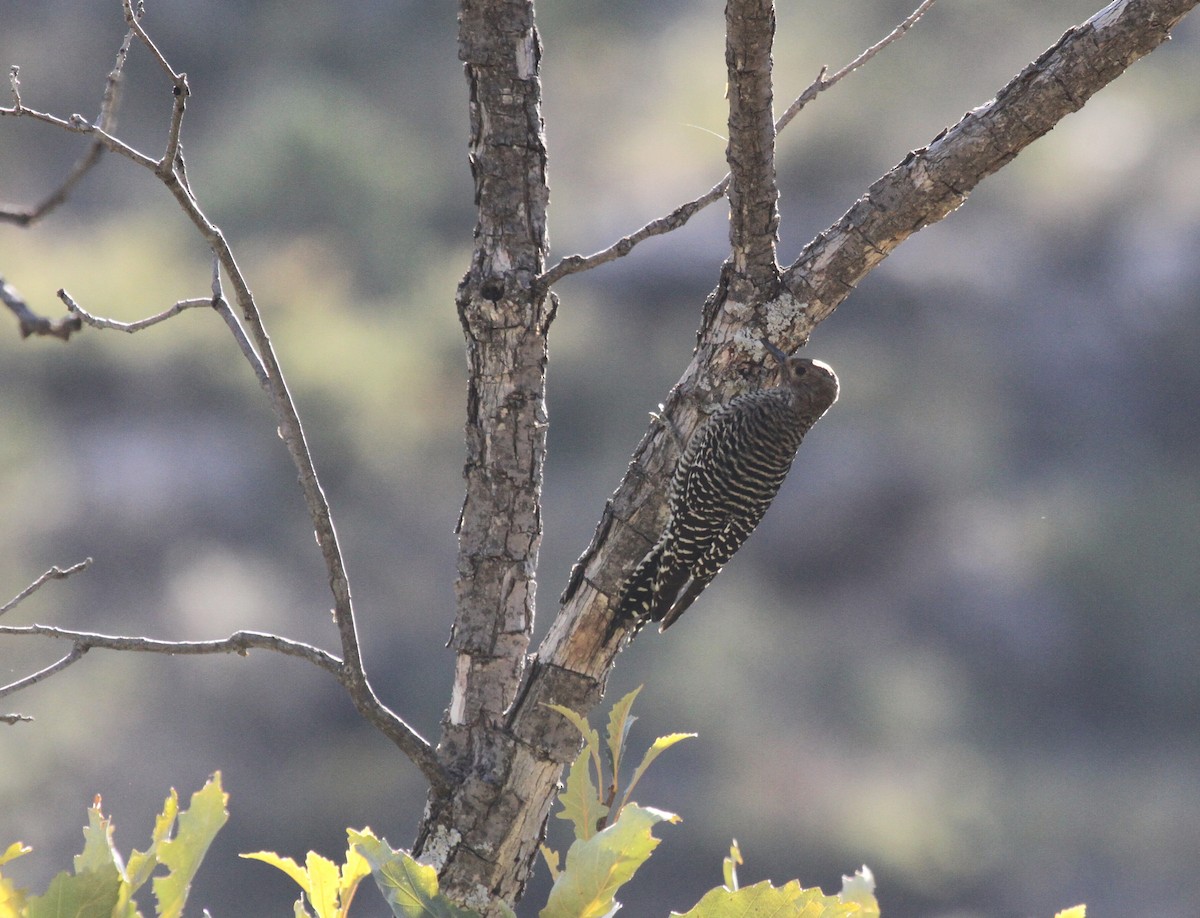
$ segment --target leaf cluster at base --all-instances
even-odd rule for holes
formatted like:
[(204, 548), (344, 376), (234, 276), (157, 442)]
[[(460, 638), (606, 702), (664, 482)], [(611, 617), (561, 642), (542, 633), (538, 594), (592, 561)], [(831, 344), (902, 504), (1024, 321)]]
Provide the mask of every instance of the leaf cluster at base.
[[(629, 795), (649, 766), (665, 749), (695, 734), (671, 734), (654, 741), (622, 790), (618, 779), (629, 731), (636, 718), (629, 712), (640, 688), (613, 704), (603, 742), (587, 720), (568, 708), (551, 706), (580, 729), (584, 747), (570, 768), (560, 798), (560, 817), (573, 825), (575, 836), (563, 863), (559, 853), (544, 846), (541, 850), (555, 882), (538, 918), (609, 918), (622, 907), (615, 896), (661, 843), (651, 830), (660, 823), (679, 823), (678, 815), (632, 802)], [(215, 834), (229, 818), (219, 772), (193, 795), (188, 809), (181, 812), (173, 789), (155, 823), (148, 849), (123, 861), (113, 845), (111, 821), (101, 814), (99, 797), (90, 809), (83, 853), (74, 858), (74, 872), (57, 874), (43, 895), (31, 896), (0, 873), (0, 918), (142, 918), (133, 897), (161, 866), (167, 872), (152, 879), (158, 917), (180, 918), (192, 880)], [(396, 918), (480, 918), (479, 912), (453, 902), (439, 890), (438, 872), (366, 829), (349, 831), (345, 862), (339, 866), (310, 850), (302, 868), (294, 859), (266, 851), (240, 855), (273, 865), (295, 880), (303, 892), (292, 908), (295, 918), (346, 918), (360, 882), (370, 874)], [(723, 865), (723, 884), (707, 892), (693, 908), (675, 918), (744, 918), (755, 914), (778, 918), (881, 918), (872, 873), (865, 866), (843, 880), (842, 891), (832, 896), (792, 881), (777, 887), (766, 881), (741, 887), (736, 874), (743, 857), (735, 840)], [(0, 853), (0, 868), (31, 850), (18, 841)], [(517, 918), (508, 903), (491, 902), (488, 915)], [(1060, 911), (1054, 918), (1087, 918), (1084, 905)]]

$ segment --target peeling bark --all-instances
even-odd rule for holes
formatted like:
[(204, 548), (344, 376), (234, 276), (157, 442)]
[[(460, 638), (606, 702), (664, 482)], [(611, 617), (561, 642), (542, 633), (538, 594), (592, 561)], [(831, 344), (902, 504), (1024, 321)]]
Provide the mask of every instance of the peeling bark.
[(726, 47), (729, 104), (727, 157), (731, 179), (729, 188), (731, 260), (735, 278), (748, 280), (751, 290), (770, 296), (777, 286), (776, 241), (779, 219), (774, 153), (776, 132), (773, 112), (772, 47), (776, 24), (773, 0), (728, 0), (726, 11), (727, 34)]
[[(503, 728), (504, 711), (513, 703), (524, 671), (536, 600), (536, 566), (542, 531), (540, 502), (547, 422), (545, 402), (546, 340), (556, 301), (532, 283), (545, 266), (547, 189), (538, 69), (541, 50), (530, 0), (463, 0), (460, 12), (460, 49), (470, 92), (470, 156), (478, 213), (472, 262), (457, 291), (457, 306), (466, 341), (469, 377), (466, 432), (465, 498), (458, 525), (457, 615), (450, 644), (457, 657), (451, 700), (444, 717), (438, 754), (457, 784), (449, 793), (433, 791), (414, 851), (439, 865), (444, 890), (458, 900), (483, 908), (494, 895), (515, 902), (528, 871), (528, 862), (515, 871), (506, 839), (537, 837), (541, 831), (521, 799), (500, 792), (514, 770), (514, 740)], [(497, 884), (496, 875), (519, 876), (518, 886)]]
[[(579, 734), (544, 703), (563, 704), (585, 714), (599, 701), (625, 633), (605, 636), (624, 578), (660, 531), (678, 445), (662, 419), (651, 422), (619, 487), (605, 506), (592, 541), (571, 572), (561, 609), (531, 666), (523, 667), (533, 610), (545, 415), (543, 395), (546, 335), (555, 303), (541, 299), (534, 281), (544, 256), (546, 188), (537, 81), (538, 42), (529, 0), (462, 0), (461, 45), (471, 91), (472, 157), (480, 215), (475, 256), (458, 294), (472, 376), (468, 407), (467, 497), (460, 525), (459, 611), (452, 645), (458, 654), (453, 705), (447, 714), (439, 753), (458, 783), (449, 792), (432, 796), (416, 852), (438, 867), (445, 892), (488, 915), (499, 914), (490, 897), (516, 902), (524, 889), (564, 765), (577, 754)], [(769, 297), (750, 275), (774, 266), (773, 181), (763, 120), (762, 46), (752, 38), (753, 54), (731, 37), (731, 60), (750, 75), (730, 105), (754, 116), (730, 143), (731, 164), (755, 158), (759, 175), (745, 175), (731, 237), (735, 253), (706, 303), (695, 355), (666, 402), (665, 414), (686, 438), (703, 420), (706, 410), (761, 382), (764, 364), (761, 335), (792, 351), (906, 237), (952, 212), (975, 186), (1167, 37), (1171, 28), (1200, 0), (1118, 0), (1061, 39), (997, 95), (876, 182), (842, 219), (811, 242)], [(770, 9), (764, 0), (730, 0), (734, 9)], [(761, 15), (752, 33), (764, 34)]]

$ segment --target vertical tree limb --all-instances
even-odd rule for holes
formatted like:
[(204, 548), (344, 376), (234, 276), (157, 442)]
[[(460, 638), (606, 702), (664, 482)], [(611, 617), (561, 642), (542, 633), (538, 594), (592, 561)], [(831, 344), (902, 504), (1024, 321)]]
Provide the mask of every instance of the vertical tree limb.
[[(997, 94), (997, 98), (936, 139), (875, 184), (842, 220), (818, 236), (786, 274), (788, 283), (775, 298), (756, 309), (728, 297), (727, 271), (705, 305), (707, 322), (694, 358), (668, 397), (664, 411), (687, 436), (699, 422), (697, 404), (706, 399), (719, 401), (748, 386), (747, 377), (760, 368), (745, 362), (756, 337), (764, 329), (780, 346), (791, 350), (843, 300), (855, 282), (886, 257), (879, 242), (894, 236), (898, 241), (952, 211), (968, 189), (1011, 159), (1017, 151), (1159, 44), (1198, 0), (1118, 0), (1072, 31)], [(515, 764), (507, 770), (508, 794), (527, 803), (520, 823), (536, 832), (545, 799), (553, 795), (559, 771), (545, 766), (572, 746), (543, 714), (543, 701), (558, 700), (584, 713), (599, 700), (619, 642), (604, 643), (610, 609), (619, 595), (625, 574), (645, 552), (662, 515), (677, 448), (660, 420), (654, 420), (635, 450), (626, 476), (604, 508), (592, 540), (573, 569), (562, 598), (563, 607), (538, 650), (538, 661), (509, 717), (510, 731), (524, 741), (514, 749)], [(1010, 130), (1026, 119), (1036, 133), (1007, 151), (994, 147), (990, 125), (976, 117), (998, 105)], [(518, 886), (510, 879), (498, 891)], [(527, 862), (513, 859), (514, 872)]]
[(755, 290), (773, 294), (778, 278), (775, 244), (779, 221), (774, 153), (776, 130), (773, 116), (772, 47), (775, 30), (774, 0), (728, 0), (726, 8), (726, 56), (729, 102), (727, 159), (731, 178), (729, 187), (731, 256), (734, 277), (747, 279)]
[[(547, 421), (545, 402), (546, 336), (556, 301), (533, 283), (544, 268), (547, 245), (546, 210), (549, 197), (541, 116), (540, 47), (531, 0), (462, 0), (460, 7), (460, 52), (469, 86), (471, 167), (476, 189), (477, 220), (471, 264), (458, 289), (457, 306), (466, 341), (468, 365), (466, 492), (458, 527), (457, 614), (450, 643), (457, 657), (451, 702), (444, 716), (439, 753), (460, 784), (449, 794), (434, 794), (415, 847), (442, 870), (442, 888), (458, 900), (485, 907), (494, 895), (517, 898), (511, 885), (499, 890), (500, 878), (513, 876), (504, 841), (516, 831), (521, 802), (499, 792), (512, 761), (513, 739), (503, 730), (502, 717), (515, 698), (523, 673), (535, 610), (536, 566), (542, 531), (540, 502)], [(523, 887), (527, 864), (518, 882)]]

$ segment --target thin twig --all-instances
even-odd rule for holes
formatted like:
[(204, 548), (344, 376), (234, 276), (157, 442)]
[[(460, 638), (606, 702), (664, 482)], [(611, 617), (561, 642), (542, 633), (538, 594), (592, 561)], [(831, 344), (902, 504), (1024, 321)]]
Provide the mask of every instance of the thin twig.
[(132, 0), (123, 0), (123, 8), (126, 23), (151, 54), (173, 83), (178, 84), (185, 75), (175, 71), (166, 58), (140, 24), (140, 19), (144, 12), (143, 6), (139, 1), (135, 10)]
[[(156, 173), (212, 250), (219, 270), (225, 271), (248, 335), (221, 292), (219, 272), (214, 274), (214, 296), (206, 301), (222, 316), (270, 397), (278, 422), (278, 430), (298, 471), (300, 484), (325, 564), (334, 601), (333, 615), (343, 652), (343, 661), (315, 649), (337, 667), (321, 664), (335, 673), (363, 717), (392, 740), (418, 767), (434, 787), (445, 788), (451, 781), (429, 742), (381, 702), (368, 681), (362, 659), (348, 577), (329, 506), (314, 465), (300, 419), (251, 290), (222, 231), (204, 214), (186, 178), (179, 140), (188, 92), (186, 75), (175, 71), (140, 24), (141, 4), (122, 0), (128, 26), (171, 79), (175, 95), (165, 154), (160, 161), (144, 155), (76, 114), (67, 119), (31, 110), (19, 104), (10, 109), (0, 108), (0, 115), (27, 116), (76, 133), (91, 134), (107, 148)], [(205, 653), (237, 650), (229, 642), (251, 633), (241, 632), (224, 642), (180, 643), (82, 634), (90, 646), (169, 653)], [(303, 645), (286, 642), (273, 648), (289, 654)], [(37, 633), (70, 638), (71, 632), (45, 628)], [(142, 327), (170, 317), (165, 315), (131, 324)], [(111, 321), (106, 327), (136, 330)], [(128, 641), (142, 642), (139, 646), (117, 646)], [(1, 633), (33, 633), (4, 629)], [(83, 312), (70, 318), (82, 322)], [(269, 635), (262, 640), (284, 641)]]
[(243, 327), (233, 312), (224, 296), (221, 280), (220, 258), (214, 250), (212, 273), (212, 297), (210, 303), (226, 324), (247, 361), (251, 366), (261, 386), (270, 394), (271, 390), (271, 381), (262, 361)]
[(61, 289), (56, 293), (71, 313), (80, 317), (85, 324), (100, 329), (116, 330), (132, 334), (167, 320), (188, 309), (213, 305), (209, 298), (196, 298), (179, 301), (161, 313), (130, 323), (125, 323), (91, 314), (77, 303), (65, 290)]
[(57, 566), (53, 566), (43, 573), (28, 586), (7, 603), (0, 607), (0, 616), (14, 608), (28, 597), (39, 589), (47, 582), (53, 579), (63, 579), (87, 569), (92, 563), (93, 559), (89, 557), (82, 561), (64, 569)]
[(728, 189), (731, 176), (727, 175), (702, 196), (679, 206), (670, 213), (646, 224), (633, 233), (623, 237), (605, 249), (587, 256), (576, 254), (563, 257), (558, 263), (538, 277), (536, 282), (544, 288), (548, 288), (564, 277), (591, 269), (625, 256), (639, 243), (649, 238), (667, 233), (683, 226), (698, 212), (723, 197)]
[(89, 648), (87, 645), (76, 643), (68, 654), (43, 669), (29, 675), (0, 688), (0, 697), (20, 691), (40, 682), (60, 671), (82, 658)]
[[(100, 160), (106, 148), (101, 139), (93, 141), (82, 157), (75, 163), (63, 182), (40, 202), (29, 208), (0, 208), (0, 219), (22, 226), (28, 226), (45, 216), (65, 201), (73, 189)], [(124, 69), (134, 33), (128, 30), (117, 53), (115, 65), (107, 77), (99, 115), (96, 124), (104, 131), (110, 133), (115, 129)], [(15, 113), (22, 114), (24, 110), (19, 91), (19, 67), (14, 65), (10, 70), (10, 84)]]
[[(142, 652), (172, 655), (203, 655), (235, 653), (244, 656), (251, 650), (267, 650), (306, 660), (334, 676), (347, 690), (366, 719), (389, 738), (411, 759), (434, 786), (444, 789), (450, 782), (432, 746), (401, 718), (371, 695), (369, 701), (363, 700), (358, 689), (360, 674), (352, 671), (343, 660), (315, 646), (268, 633), (241, 630), (224, 639), (201, 641), (168, 641), (137, 636), (115, 636), (34, 624), (27, 626), (0, 626), (0, 636), (38, 636), (74, 642), (72, 650), (50, 666), (0, 687), (0, 698), (19, 691), (45, 679), (78, 661), (90, 650), (95, 648), (129, 652)], [(82, 567), (77, 565), (62, 576)], [(54, 576), (50, 571), (43, 578)]]
[[(652, 221), (604, 249), (587, 256), (577, 254), (566, 256), (538, 277), (536, 283), (543, 288), (548, 288), (564, 277), (592, 269), (627, 255), (636, 245), (649, 238), (667, 233), (683, 226), (698, 212), (723, 197), (728, 189), (731, 176), (727, 173), (724, 178), (703, 195), (676, 208), (669, 214)], [(827, 67), (822, 67), (813, 83), (803, 91), (776, 122), (776, 132), (782, 131), (812, 99), (861, 67), (888, 45), (899, 39), (920, 19), (936, 0), (922, 0), (919, 6), (885, 38), (870, 47), (831, 77), (826, 79)]]
[(9, 78), (10, 88), (14, 109), (18, 111), (22, 110), (22, 103), (20, 93), (20, 86), (19, 75), (20, 67), (17, 65), (11, 65), (9, 72)]
[[(0, 116), (12, 116), (27, 117), (74, 133), (94, 136), (99, 143), (112, 152), (117, 153), (144, 167), (154, 170), (159, 162), (120, 140), (99, 126), (90, 123), (82, 115), (74, 114), (66, 119), (23, 106), (19, 108), (0, 108)], [(4, 216), (4, 212), (0, 212), (0, 217)]]
[[(160, 175), (174, 170), (176, 161), (181, 159), (181, 151), (180, 136), (187, 99), (191, 93), (187, 81), (186, 74), (181, 74), (176, 80), (173, 90), (174, 100), (166, 147), (158, 169)], [(185, 187), (187, 187), (186, 179), (181, 179)]]
[(133, 30), (127, 30), (117, 54), (116, 62), (106, 81), (98, 123), (108, 131), (112, 132), (116, 127), (116, 116), (120, 101), (120, 89), (123, 79), (124, 70), (134, 35)]
[(826, 78), (827, 67), (823, 66), (820, 70), (817, 77), (792, 103), (776, 123), (777, 132), (787, 126), (802, 109), (818, 95), (864, 65), (888, 45), (898, 40), (921, 19), (936, 0), (923, 0), (910, 15), (881, 40), (864, 51), (857, 57), (830, 77)]
[(0, 688), (0, 698), (40, 680), (74, 662), (90, 649), (97, 648), (131, 652), (143, 652), (176, 655), (236, 654), (245, 656), (250, 650), (262, 649), (305, 659), (342, 680), (342, 661), (328, 652), (314, 646), (268, 633), (240, 630), (224, 639), (201, 641), (169, 641), (136, 636), (115, 636), (35, 624), (27, 626), (0, 626), (0, 635), (21, 636), (39, 636), (74, 642), (78, 654), (72, 659), (70, 654), (46, 669)]
[(16, 289), (7, 283), (0, 276), (0, 301), (18, 318), (18, 327), (22, 338), (33, 336), (55, 337), (65, 341), (69, 340), (70, 336), (82, 328), (82, 320), (79, 316), (69, 315), (57, 320), (48, 319), (34, 313)]
[[(348, 576), (328, 502), (318, 476), (296, 406), (252, 292), (223, 233), (204, 213), (190, 188), (182, 180), (177, 168), (164, 173), (152, 167), (209, 245), (231, 285), (238, 309), (248, 329), (253, 348), (242, 348), (248, 356), (255, 351), (265, 374), (264, 386), (270, 396), (278, 423), (278, 430), (297, 469), (300, 484), (327, 571), (329, 585), (334, 598), (333, 618), (338, 631), (346, 670), (343, 682), (359, 711), (380, 729), (389, 724), (385, 731), (437, 786), (445, 786), (447, 780), (428, 742), (381, 703), (367, 679), (361, 653)], [(222, 298), (215, 304), (238, 339), (239, 322), (229, 322), (234, 314), (221, 311)]]

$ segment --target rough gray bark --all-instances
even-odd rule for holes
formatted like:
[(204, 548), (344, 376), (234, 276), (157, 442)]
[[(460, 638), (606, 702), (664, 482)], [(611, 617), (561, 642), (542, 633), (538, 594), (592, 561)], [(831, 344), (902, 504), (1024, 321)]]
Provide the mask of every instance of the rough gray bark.
[[(439, 751), (458, 784), (434, 796), (418, 837), (418, 853), (438, 866), (445, 891), (493, 916), (492, 896), (514, 903), (524, 889), (564, 763), (573, 758), (580, 739), (572, 727), (542, 704), (552, 701), (585, 713), (599, 701), (624, 635), (605, 636), (625, 576), (658, 535), (665, 513), (666, 490), (677, 453), (673, 435), (656, 419), (637, 447), (628, 472), (602, 513), (594, 538), (571, 573), (559, 613), (517, 691), (533, 613), (533, 570), (540, 531), (538, 504), (545, 418), (541, 387), (546, 331), (553, 313), (533, 283), (545, 248), (545, 164), (537, 105), (537, 38), (529, 0), (462, 0), (461, 34), (472, 103), (472, 159), (480, 211), (477, 250), (459, 296), (473, 379), (469, 402), (467, 496), (461, 525), (460, 606), (453, 645), (460, 656), (452, 702)], [(975, 186), (1167, 37), (1173, 27), (1199, 0), (1118, 0), (1066, 35), (997, 95), (876, 182), (842, 219), (818, 236), (773, 285), (775, 216), (772, 127), (769, 134), (771, 4), (762, 0), (730, 0), (732, 256), (706, 303), (694, 358), (667, 401), (666, 414), (686, 437), (701, 423), (705, 411), (755, 384), (764, 366), (761, 335), (792, 351), (906, 237), (952, 212)]]
[(729, 106), (729, 140), (726, 153), (731, 179), (729, 190), (731, 259), (734, 275), (747, 280), (760, 299), (774, 295), (777, 285), (776, 243), (779, 218), (774, 154), (776, 131), (773, 111), (772, 48), (775, 26), (774, 0), (728, 0), (726, 11), (726, 54)]
[(798, 304), (808, 306), (794, 326), (795, 340), (804, 341), (815, 326), (828, 317), (864, 276), (910, 235), (955, 211), (979, 182), (1003, 167), (1028, 145), (1051, 130), (1062, 118), (1079, 109), (1095, 94), (1137, 61), (1169, 39), (1172, 28), (1196, 6), (1196, 0), (1115, 0), (1086, 22), (1070, 30), (1012, 80), (992, 100), (965, 114), (957, 124), (940, 133), (925, 147), (909, 154), (904, 160), (874, 183), (843, 217), (809, 244), (783, 278)]
[(530, 0), (464, 0), (460, 8), (460, 50), (470, 91), (470, 159), (478, 211), (473, 258), (456, 296), (468, 357), (466, 494), (458, 526), (457, 615), (450, 644), (457, 656), (450, 704), (443, 718), (439, 755), (457, 783), (450, 794), (435, 788), (416, 845), (417, 852), (442, 867), (445, 892), (481, 908), (493, 896), (515, 901), (527, 869), (497, 884), (495, 856), (510, 864), (504, 843), (516, 828), (518, 838), (537, 837), (541, 826), (521, 826), (522, 802), (501, 792), (511, 774), (514, 741), (502, 722), (523, 675), (534, 615), (536, 566), (542, 531), (540, 501), (547, 421), (545, 402), (546, 337), (555, 301), (533, 282), (544, 268), (548, 193), (538, 70), (541, 51)]
[[(374, 696), (362, 668), (349, 588), (333, 524), (290, 396), (254, 299), (220, 230), (201, 211), (184, 173), (178, 142), (188, 94), (186, 75), (174, 71), (141, 27), (134, 4), (124, 0), (129, 32), (108, 85), (99, 125), (25, 108), (16, 69), (10, 71), (10, 104), (0, 116), (30, 118), (78, 134), (155, 172), (214, 252), (213, 297), (182, 301), (159, 316), (129, 325), (97, 320), (62, 294), (72, 317), (54, 323), (35, 316), (13, 289), (0, 282), (0, 302), (17, 316), (23, 333), (68, 337), (86, 323), (132, 331), (196, 305), (217, 307), (234, 332), (278, 412), (280, 432), (294, 460), (327, 568), (344, 658), (271, 635), (239, 632), (223, 642), (164, 642), (44, 628), (0, 628), (4, 634), (49, 634), (75, 641), (70, 655), (6, 689), (13, 692), (71, 664), (92, 647), (171, 653), (241, 652), (262, 647), (307, 659), (339, 678), (362, 713), (418, 765), (433, 787), (414, 849), (439, 869), (443, 891), (490, 916), (521, 897), (563, 768), (580, 744), (575, 728), (545, 705), (554, 702), (586, 714), (599, 700), (626, 633), (608, 629), (625, 577), (661, 532), (677, 445), (665, 419), (655, 420), (636, 449), (629, 471), (604, 509), (593, 540), (572, 571), (555, 620), (535, 659), (527, 657), (534, 614), (546, 419), (544, 392), (547, 336), (557, 302), (546, 287), (589, 259), (563, 259), (561, 272), (546, 272), (548, 186), (540, 109), (540, 44), (531, 0), (460, 0), (460, 50), (470, 90), (470, 156), (478, 209), (475, 251), (456, 298), (468, 355), (466, 496), (461, 514), (453, 690), (436, 751)], [(1170, 31), (1200, 0), (1116, 0), (1058, 41), (997, 95), (877, 180), (837, 223), (819, 235), (785, 271), (775, 263), (777, 211), (771, 78), (772, 0), (728, 0), (730, 257), (704, 307), (694, 358), (667, 401), (664, 417), (687, 438), (714, 407), (762, 381), (764, 336), (789, 352), (803, 343), (864, 277), (909, 235), (953, 212), (973, 188), (1168, 37)], [(136, 35), (173, 83), (173, 108), (166, 149), (160, 158), (146, 156), (108, 133), (120, 68)], [(28, 226), (54, 207), (95, 160), (90, 152), (55, 194), (36, 207), (0, 212), (0, 219)], [(679, 227), (702, 203), (693, 201), (661, 224)], [(222, 291), (222, 270), (249, 332), (243, 330)], [(647, 232), (619, 242), (612, 257), (628, 252)], [(821, 73), (812, 93), (828, 85)], [(709, 195), (724, 194), (724, 180)]]

